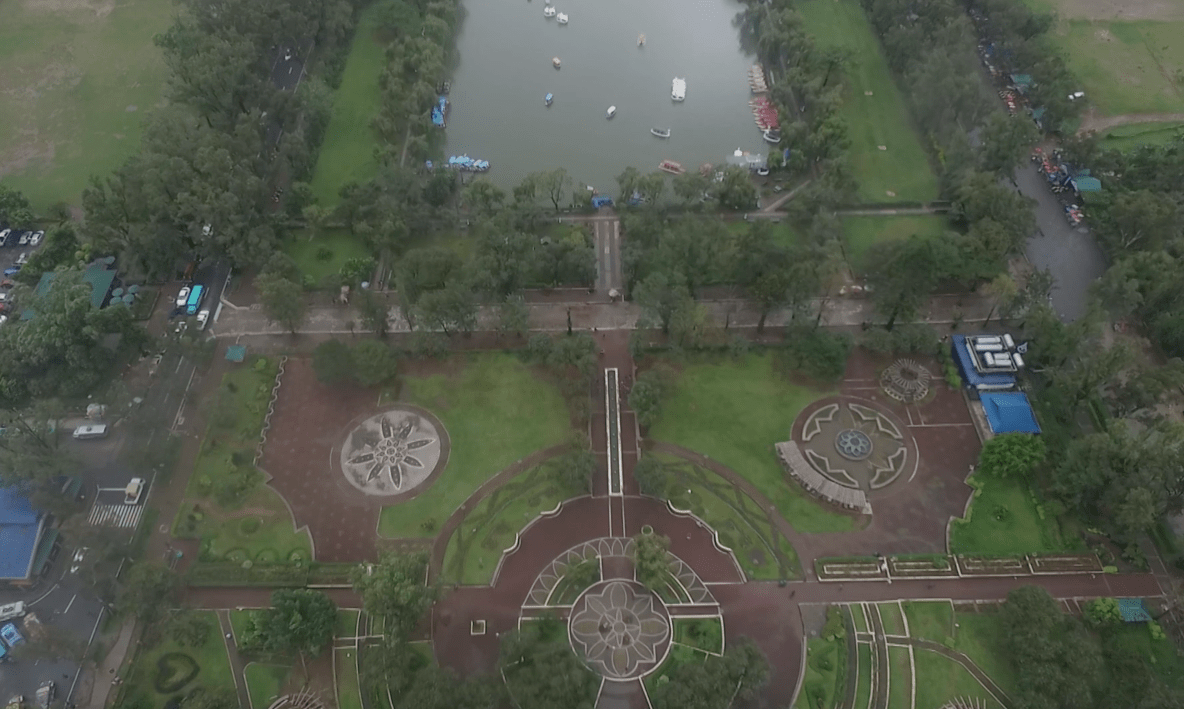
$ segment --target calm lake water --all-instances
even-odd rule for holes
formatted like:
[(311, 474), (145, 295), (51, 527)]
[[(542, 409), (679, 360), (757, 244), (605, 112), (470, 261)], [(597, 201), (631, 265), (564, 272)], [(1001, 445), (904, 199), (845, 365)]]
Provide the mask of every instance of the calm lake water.
[[(458, 64), (453, 75), (446, 155), (463, 154), (492, 162), (487, 177), (507, 191), (530, 172), (565, 167), (577, 185), (589, 184), (615, 196), (615, 179), (628, 165), (649, 173), (664, 159), (676, 160), (689, 170), (708, 162), (718, 165), (737, 148), (768, 154), (749, 107), (748, 70), (754, 60), (741, 49), (739, 32), (731, 22), (743, 6), (730, 0), (556, 0), (555, 8), (571, 18), (566, 26), (544, 17), (544, 0), (464, 0), (467, 13), (457, 37)], [(676, 75), (687, 80), (686, 102), (671, 101), (671, 82)], [(650, 134), (651, 127), (671, 128), (671, 138), (664, 140)], [(616, 117), (605, 120), (608, 106), (617, 106)], [(553, 106), (544, 106), (544, 95), (554, 93)], [(640, 33), (647, 35), (644, 48), (636, 45)], [(553, 69), (552, 57), (560, 57), (562, 69)]]

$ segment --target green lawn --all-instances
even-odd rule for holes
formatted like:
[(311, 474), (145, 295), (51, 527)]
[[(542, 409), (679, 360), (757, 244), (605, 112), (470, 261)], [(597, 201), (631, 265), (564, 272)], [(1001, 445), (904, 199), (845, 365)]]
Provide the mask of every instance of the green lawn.
[(383, 510), (380, 523), (380, 533), (385, 537), (412, 538), (431, 536), (437, 527), (487, 479), (512, 463), (536, 451), (568, 440), (572, 434), (568, 409), (557, 388), (539, 377), (516, 357), (508, 354), (473, 354), (460, 357), (456, 371), (425, 377), (403, 377), (400, 399), (423, 407), (433, 412), (445, 426), (452, 444), (447, 468), (429, 488), (412, 500)]
[(340, 189), (350, 181), (364, 182), (376, 175), (378, 164), (373, 152), (377, 146), (377, 137), (371, 127), (371, 123), (381, 108), (379, 78), (385, 67), (384, 47), (375, 37), (382, 3), (373, 3), (359, 14), (357, 28), (340, 87), (335, 94), (333, 112), (321, 147), (311, 183), (314, 195), (321, 206), (332, 207), (338, 203)]
[(946, 231), (947, 225), (944, 218), (936, 215), (928, 216), (849, 216), (842, 219), (845, 241), (845, 256), (852, 269), (858, 272), (866, 270), (870, 264), (866, 262), (867, 251), (876, 243), (902, 241), (914, 236), (927, 237), (938, 237)]
[(1139, 147), (1143, 145), (1163, 145), (1178, 139), (1184, 135), (1184, 123), (1178, 122), (1167, 122), (1163, 123), (1145, 123), (1121, 126), (1109, 130), (1101, 137), (1100, 146), (1104, 149), (1114, 149), (1124, 151)]
[(563, 478), (558, 466), (564, 459), (554, 460), (523, 472), (482, 500), (466, 516), (464, 521), (448, 541), (444, 562), (443, 576), (446, 581), (467, 584), (487, 584), (491, 582), (494, 571), (503, 551), (511, 546), (517, 533), (542, 512), (554, 509), (558, 503), (586, 492), (571, 487)]
[(710, 653), (723, 654), (723, 630), (722, 621), (717, 618), (674, 618), (673, 623), (674, 642), (696, 648)]
[(160, 0), (126, 0), (122, 2), (5, 2), (0, 30), (0, 91), (6, 98), (0, 102), (0, 173), (6, 185), (26, 193), (37, 212), (58, 201), (80, 204), (80, 194), (91, 176), (105, 176), (140, 148), (141, 123), (146, 114), (162, 104), (162, 87), (167, 71), (152, 36), (167, 29), (176, 10), (174, 4)]
[(871, 645), (867, 643), (861, 643), (857, 645), (858, 667), (858, 673), (855, 700), (851, 709), (869, 709), (871, 700), (871, 688), (872, 654)]
[(794, 705), (796, 709), (829, 709), (836, 706), (841, 700), (845, 687), (838, 686), (839, 679), (844, 676), (840, 671), (840, 664), (846, 661), (845, 652), (846, 640), (841, 638), (832, 640), (815, 638), (807, 640), (807, 653), (805, 675), (802, 681), (800, 694)]
[(685, 664), (700, 663), (706, 660), (708, 656), (704, 653), (688, 646), (675, 644), (671, 646), (668, 655), (661, 665), (652, 673), (645, 677), (644, 681), (648, 692), (652, 693), (654, 688), (669, 681), (669, 675)]
[(965, 654), (1006, 693), (1013, 694), (1016, 690), (1016, 673), (1010, 662), (1005, 640), (1005, 632), (999, 619), (999, 615), (994, 613), (957, 613), (954, 618), (958, 626), (956, 630), (954, 649)]
[(335, 634), (338, 638), (349, 637), (355, 637), (357, 634), (357, 626), (359, 615), (359, 611), (355, 609), (338, 609), (337, 614), (337, 624)]
[(251, 701), (252, 709), (267, 709), (273, 699), (279, 696), (282, 687), (292, 668), (288, 665), (279, 665), (255, 663), (251, 663), (244, 668), (244, 672)]
[(1184, 30), (1184, 22), (1150, 21), (1093, 21), (1085, 19), (1067, 19), (1061, 21), (1051, 35), (1071, 69), (1080, 81), (1089, 101), (1096, 106), (1101, 115), (1174, 112), (1184, 112), (1183, 88), (1176, 75), (1176, 70), (1184, 64), (1184, 47), (1178, 39)]
[(751, 353), (740, 360), (725, 358), (698, 358), (683, 368), (674, 393), (664, 402), (658, 421), (649, 432), (653, 439), (676, 443), (707, 455), (729, 467), (750, 481), (776, 505), (781, 515), (801, 532), (826, 532), (849, 531), (854, 527), (852, 517), (831, 512), (812, 500), (798, 485), (787, 479), (773, 449), (775, 443), (788, 440), (795, 417), (807, 404), (830, 393), (794, 384), (774, 371), (773, 353)]
[(801, 577), (801, 570), (796, 551), (779, 530), (771, 514), (738, 489), (710, 470), (673, 456), (662, 456), (668, 475), (666, 498), (679, 509), (691, 511), (717, 532), (721, 543), (731, 549), (749, 578), (765, 580)]
[[(173, 525), (175, 536), (202, 539), (200, 559), (263, 562), (284, 562), (298, 556), (306, 561), (311, 558), (311, 542), (306, 532), (296, 532), (289, 510), (278, 494), (263, 484), (263, 475), (254, 469), (252, 464), (278, 367), (277, 362), (264, 358), (256, 358), (237, 366), (225, 375), (218, 394), (210, 404), (209, 426), (186, 489), (186, 494)], [(243, 514), (242, 509), (266, 511), (266, 514)]]
[(1060, 540), (1056, 522), (1051, 517), (1043, 518), (1030, 490), (1022, 482), (1010, 479), (982, 478), (975, 476), (970, 479), (976, 489), (968, 520), (958, 519), (953, 522), (950, 538), (950, 552), (956, 554), (1009, 555), (1062, 551), (1064, 547)]
[(337, 650), (334, 658), (337, 683), (338, 703), (338, 709), (363, 709), (358, 670), (356, 664), (354, 650)]
[(890, 672), (888, 709), (912, 709), (912, 674), (908, 648), (900, 647), (888, 647)]
[[(284, 252), (293, 259), (302, 274), (312, 279), (315, 285), (321, 286), (327, 276), (339, 274), (346, 260), (357, 257), (371, 257), (371, 253), (361, 239), (344, 229), (329, 229), (314, 238), (306, 231), (299, 231), (284, 247)], [(323, 248), (328, 250), (328, 258), (324, 257)]]
[(884, 631), (887, 635), (906, 635), (905, 630), (903, 616), (899, 605), (895, 602), (882, 602), (877, 605)]
[(1152, 673), (1158, 676), (1167, 686), (1177, 690), (1184, 688), (1184, 659), (1178, 653), (1172, 640), (1166, 638), (1158, 640), (1152, 639), (1148, 626), (1144, 624), (1129, 624), (1106, 630), (1108, 644), (1121, 652), (1139, 656), (1145, 660)]
[(954, 634), (952, 605), (947, 602), (907, 602), (903, 604), (909, 627), (909, 636), (926, 639), (939, 643), (943, 643)]
[(856, 632), (868, 632), (868, 626), (867, 621), (862, 604), (851, 604), (848, 608), (851, 615), (854, 628)]
[(848, 154), (854, 174), (860, 185), (859, 198), (868, 203), (934, 200), (938, 195), (938, 183), (911, 120), (903, 98), (891, 75), (877, 38), (859, 3), (854, 0), (807, 0), (794, 6), (803, 18), (805, 31), (813, 37), (820, 48), (839, 47), (850, 52), (851, 60), (846, 69), (844, 99), (840, 115), (848, 123), (851, 142)]
[[(917, 649), (914, 654), (916, 677), (916, 707), (942, 707), (955, 698), (978, 699), (986, 702), (983, 709), (999, 709), (999, 705), (974, 677), (967, 670), (957, 663), (933, 652)], [(895, 674), (892, 681), (896, 682)]]
[[(125, 679), (127, 699), (137, 696), (144, 696), (154, 709), (162, 709), (168, 701), (198, 687), (211, 691), (225, 690), (234, 693), (235, 685), (226, 651), (225, 643), (219, 628), (215, 613), (211, 611), (188, 611), (202, 617), (210, 627), (204, 644), (196, 648), (179, 646), (166, 632), (163, 642), (151, 648), (142, 647), (136, 655)], [(165, 654), (180, 653), (193, 659), (199, 668), (197, 674), (187, 683), (170, 693), (157, 693), (153, 685), (158, 672), (158, 663)]]

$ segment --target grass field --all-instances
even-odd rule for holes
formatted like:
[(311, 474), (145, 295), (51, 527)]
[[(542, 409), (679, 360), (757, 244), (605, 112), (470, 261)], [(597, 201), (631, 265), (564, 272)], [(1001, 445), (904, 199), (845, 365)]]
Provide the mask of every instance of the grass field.
[(429, 409), (442, 421), (449, 435), (452, 447), (446, 469), (430, 487), (412, 500), (383, 510), (379, 527), (383, 536), (400, 538), (432, 536), (436, 524), (441, 523), (487, 479), (512, 463), (540, 449), (564, 442), (572, 435), (568, 409), (557, 388), (539, 377), (514, 356), (506, 354), (475, 354), (458, 358), (455, 370), (445, 374), (403, 378), (400, 399)]
[(1124, 151), (1144, 145), (1163, 145), (1184, 136), (1184, 122), (1167, 122), (1165, 123), (1144, 123), (1116, 127), (1106, 132), (1100, 141), (1100, 146), (1104, 149), (1114, 149)]
[(357, 635), (357, 625), (359, 617), (359, 611), (355, 609), (338, 609), (337, 614), (337, 623), (335, 633), (335, 637), (353, 637)]
[(953, 637), (953, 610), (951, 604), (947, 602), (905, 602), (903, 606), (908, 623), (910, 636), (931, 640), (942, 644), (947, 638)]
[[(342, 267), (347, 260), (357, 257), (365, 258), (373, 255), (360, 238), (344, 229), (330, 229), (312, 239), (307, 232), (298, 232), (283, 248), (284, 252), (293, 259), (302, 274), (312, 279), (315, 285), (320, 286), (327, 276), (340, 273)], [(329, 251), (329, 258), (321, 258), (323, 248)]]
[[(213, 611), (188, 611), (199, 616), (208, 624), (209, 630), (204, 643), (196, 648), (179, 646), (167, 633), (163, 642), (150, 648), (142, 648), (136, 655), (125, 681), (128, 686), (125, 697), (144, 696), (154, 709), (162, 709), (169, 700), (198, 686), (208, 691), (235, 691), (235, 685), (222, 635), (219, 631), (217, 619)], [(158, 663), (165, 654), (176, 653), (189, 656), (198, 666), (198, 673), (185, 685), (170, 693), (159, 693), (155, 691), (154, 682), (158, 672)]]
[(912, 663), (909, 657), (909, 649), (902, 647), (890, 646), (888, 650), (890, 673), (888, 709), (912, 709)]
[(1064, 55), (1070, 68), (1081, 81), (1088, 100), (1095, 105), (1101, 115), (1184, 112), (1184, 87), (1177, 72), (1184, 63), (1184, 44), (1178, 40), (1184, 29), (1184, 22), (1150, 21), (1093, 21), (1085, 19), (1070, 19), (1059, 22), (1052, 36)]
[(841, 699), (844, 688), (837, 685), (840, 674), (839, 665), (846, 661), (845, 652), (845, 639), (832, 639), (814, 638), (807, 641), (807, 653), (805, 674), (802, 680), (802, 689), (795, 704), (795, 709), (812, 709), (816, 707), (835, 707)]
[(339, 202), (339, 190), (350, 181), (365, 182), (376, 174), (378, 165), (374, 155), (378, 140), (370, 125), (380, 109), (379, 78), (385, 66), (384, 48), (375, 37), (382, 3), (374, 3), (360, 13), (355, 36), (339, 88), (335, 94), (333, 113), (323, 141), (311, 183), (314, 195), (321, 206), (333, 207)]
[(867, 251), (876, 243), (908, 240), (911, 236), (930, 237), (940, 236), (948, 228), (944, 217), (933, 216), (851, 216), (842, 218), (845, 241), (845, 255), (850, 266), (854, 271), (859, 272), (866, 270), (870, 264), (866, 262)]
[(337, 684), (338, 703), (338, 709), (363, 709), (359, 677), (354, 650), (337, 650), (334, 659)]
[(80, 205), (80, 193), (91, 175), (104, 176), (138, 150), (143, 116), (160, 104), (166, 69), (158, 49), (153, 44), (153, 35), (167, 29), (176, 7), (166, 0), (69, 0), (48, 3), (41, 0), (15, 0), (4, 4), (0, 26), (0, 93), (6, 98), (0, 102), (0, 173), (6, 185), (26, 193), (37, 212), (58, 200)]
[(1050, 517), (1043, 518), (1027, 486), (1021, 482), (1009, 479), (987, 478), (980, 479), (976, 476), (971, 478), (970, 483), (976, 490), (969, 514), (969, 520), (954, 520), (950, 536), (950, 553), (958, 554), (1009, 555), (1060, 551), (1064, 549), (1055, 520)]
[[(986, 703), (981, 705), (986, 709), (999, 709), (999, 705), (973, 676), (962, 666), (936, 653), (917, 649), (914, 654), (914, 659), (916, 678), (916, 707), (942, 707), (955, 698), (976, 699)], [(895, 674), (891, 681), (896, 682)]]
[(891, 635), (905, 635), (905, 630), (903, 616), (899, 605), (894, 602), (883, 602), (878, 604), (877, 603), (881, 620), (885, 633)]
[(1016, 673), (1010, 662), (1005, 640), (1005, 632), (997, 613), (956, 613), (955, 618), (957, 625), (954, 649), (965, 654), (982, 670), (1006, 693), (1013, 694), (1016, 689)]
[(723, 358), (698, 358), (683, 368), (672, 395), (664, 403), (658, 420), (649, 435), (656, 440), (677, 443), (715, 459), (749, 480), (776, 505), (780, 513), (797, 529), (804, 532), (831, 532), (852, 530), (853, 524), (851, 517), (831, 512), (813, 501), (799, 486), (787, 480), (773, 450), (774, 443), (788, 440), (795, 417), (806, 405), (829, 393), (794, 384), (775, 372), (773, 353), (750, 354), (739, 360)]
[(282, 687), (292, 668), (288, 665), (282, 665), (255, 663), (251, 663), (244, 668), (244, 673), (253, 709), (267, 709), (273, 699), (279, 696)]
[(872, 688), (871, 668), (873, 663), (871, 645), (867, 643), (860, 643), (857, 647), (857, 667), (850, 670), (858, 672), (855, 699), (853, 706), (858, 709), (864, 709), (870, 706)]
[(860, 186), (859, 195), (864, 202), (930, 201), (938, 196), (938, 184), (916, 131), (913, 126), (902, 95), (893, 80), (877, 39), (859, 3), (854, 0), (808, 0), (795, 5), (804, 20), (806, 32), (812, 36), (820, 47), (840, 47), (850, 52), (851, 60), (845, 72), (845, 95), (840, 114), (848, 125), (851, 142), (849, 160)]

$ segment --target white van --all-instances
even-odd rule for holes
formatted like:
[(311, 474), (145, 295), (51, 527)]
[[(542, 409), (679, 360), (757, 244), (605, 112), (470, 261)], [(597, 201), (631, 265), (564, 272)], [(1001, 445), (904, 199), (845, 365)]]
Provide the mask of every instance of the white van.
[(125, 504), (130, 505), (138, 504), (144, 486), (144, 482), (142, 478), (137, 477), (131, 479), (125, 489)]
[(108, 435), (108, 426), (105, 424), (95, 424), (91, 425), (84, 425), (75, 429), (73, 433), (73, 438), (80, 440), (104, 438)]
[(0, 622), (7, 621), (25, 615), (25, 606), (24, 602), (19, 601), (5, 605), (0, 605)]

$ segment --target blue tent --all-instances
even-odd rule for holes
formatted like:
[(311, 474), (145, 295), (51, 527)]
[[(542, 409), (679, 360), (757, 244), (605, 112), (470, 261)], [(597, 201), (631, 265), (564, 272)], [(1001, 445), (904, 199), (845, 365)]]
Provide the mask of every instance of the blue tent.
[(980, 373), (976, 368), (968, 347), (966, 336), (962, 335), (954, 335), (951, 339), (951, 350), (958, 370), (969, 387), (980, 391), (1009, 389), (1014, 388), (1016, 381), (1015, 373), (1005, 372)]
[(30, 575), (34, 559), (43, 528), (44, 519), (32, 506), (28, 499), (14, 488), (0, 488), (0, 579), (18, 581), (26, 580)]
[(1016, 432), (1038, 434), (1041, 430), (1026, 394), (1019, 392), (984, 392), (980, 396), (990, 427), (995, 434), (1012, 433)]
[(1130, 623), (1151, 621), (1152, 619), (1145, 606), (1142, 599), (1136, 598), (1118, 598), (1117, 600), (1120, 613), (1124, 622)]

